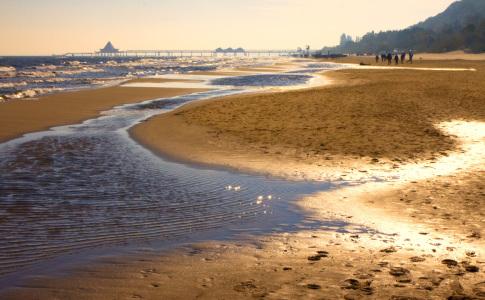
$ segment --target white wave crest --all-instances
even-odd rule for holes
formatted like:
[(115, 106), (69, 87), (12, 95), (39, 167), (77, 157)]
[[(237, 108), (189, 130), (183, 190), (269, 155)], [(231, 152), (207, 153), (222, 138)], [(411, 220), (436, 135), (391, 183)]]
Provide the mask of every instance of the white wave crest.
[(18, 82), (16, 83), (9, 82), (5, 83), (0, 83), (0, 88), (11, 88), (23, 86), (27, 85), (27, 83), (25, 82)]
[(11, 67), (0, 66), (0, 72), (14, 72), (15, 70), (15, 68), (10, 66)]

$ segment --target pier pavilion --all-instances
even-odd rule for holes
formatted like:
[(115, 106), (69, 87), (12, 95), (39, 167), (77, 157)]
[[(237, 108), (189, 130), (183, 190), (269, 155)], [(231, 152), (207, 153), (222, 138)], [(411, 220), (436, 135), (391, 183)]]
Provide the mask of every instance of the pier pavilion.
[(99, 53), (98, 51), (97, 53), (101, 56), (116, 56), (116, 54), (120, 53), (119, 49), (116, 49), (109, 40), (108, 42), (104, 48), (100, 49)]

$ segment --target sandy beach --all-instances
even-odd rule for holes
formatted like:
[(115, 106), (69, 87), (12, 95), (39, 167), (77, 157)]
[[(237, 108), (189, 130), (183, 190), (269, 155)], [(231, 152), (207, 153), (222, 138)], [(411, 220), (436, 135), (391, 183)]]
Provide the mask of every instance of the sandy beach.
[[(41, 96), (37, 98), (27, 98), (23, 100), (4, 102), (0, 104), (0, 142), (4, 142), (11, 139), (19, 137), (26, 133), (36, 132), (46, 130), (52, 127), (71, 124), (75, 124), (94, 117), (99, 116), (99, 113), (119, 105), (141, 102), (147, 100), (174, 96), (197, 92), (203, 90), (185, 89), (134, 88), (132, 87), (113, 86), (104, 88), (79, 91), (67, 93), (61, 93)], [(129, 81), (125, 83), (142, 82), (161, 82), (161, 79), (146, 79), (142, 78)], [(164, 79), (163, 82), (171, 80)]]
[[(415, 56), (414, 63), (388, 67), (386, 63), (376, 64), (373, 57), (348, 57), (334, 62), (364, 64), (369, 68), (348, 69), (321, 73), (327, 84), (309, 89), (241, 95), (191, 103), (172, 112), (155, 117), (133, 128), (130, 133), (135, 139), (156, 153), (182, 162), (230, 168), (239, 171), (296, 180), (330, 181), (341, 184), (341, 188), (315, 194), (299, 200), (296, 204), (309, 219), (324, 222), (321, 227), (303, 227), (300, 231), (276, 233), (257, 237), (244, 235), (234, 242), (211, 241), (178, 247), (162, 253), (152, 249), (122, 257), (108, 257), (98, 260), (96, 265), (75, 268), (70, 275), (58, 277), (32, 277), (22, 288), (1, 294), (3, 299), (237, 299), (254, 298), (277, 299), (485, 299), (484, 187), (485, 131), (485, 58), (453, 53), (441, 55), (424, 54)], [(135, 88), (112, 87), (107, 89), (70, 93), (74, 102), (88, 93), (99, 95), (104, 106), (90, 106), (81, 113), (61, 118), (62, 111), (47, 118), (59, 125), (79, 121), (120, 102), (104, 100), (115, 98), (121, 102), (137, 101), (165, 93), (176, 95), (187, 91), (163, 89), (143, 89), (147, 94), (138, 97)], [(0, 141), (53, 125), (38, 120), (30, 127), (3, 132)], [(35, 109), (19, 108), (23, 101), (17, 101), (17, 109), (27, 116), (34, 115)], [(1, 117), (2, 127), (16, 127), (15, 122)], [(345, 227), (324, 223), (329, 219), (345, 222)], [(53, 95), (37, 100), (47, 102), (66, 95)], [(254, 67), (241, 71), (254, 72)]]

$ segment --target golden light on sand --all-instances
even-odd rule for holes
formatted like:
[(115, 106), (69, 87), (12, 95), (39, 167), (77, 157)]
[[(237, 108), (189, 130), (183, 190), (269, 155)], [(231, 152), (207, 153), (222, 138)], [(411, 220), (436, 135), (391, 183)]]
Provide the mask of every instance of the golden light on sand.
[[(328, 180), (350, 184), (309, 196), (296, 203), (306, 212), (299, 232), (278, 231), (261, 236), (250, 236), (241, 241), (219, 241), (185, 245), (168, 254), (114, 259), (96, 271), (85, 272), (78, 278), (55, 281), (47, 291), (80, 293), (80, 289), (72, 289), (73, 283), (81, 282), (92, 295), (119, 293), (125, 298), (140, 295), (155, 299), (162, 294), (174, 299), (185, 293), (206, 299), (240, 297), (276, 299), (319, 298), (332, 295), (339, 299), (385, 299), (402, 296), (431, 299), (485, 295), (484, 270), (483, 206), (485, 163), (485, 127), (483, 111), (483, 62), (454, 61), (420, 62), (419, 70), (388, 68), (336, 71), (328, 75), (334, 82), (323, 88), (277, 94), (248, 96), (241, 101), (231, 98), (204, 104), (203, 108), (189, 107), (177, 118), (171, 115), (159, 122), (140, 124), (139, 139), (171, 136), (189, 134), (185, 141), (172, 147), (182, 156), (198, 157), (195, 162), (218, 164), (248, 172), (256, 172), (298, 180)], [(264, 210), (242, 212), (237, 218), (270, 213), (266, 202), (276, 196), (261, 194), (251, 202)], [(279, 111), (279, 117), (266, 124), (265, 130), (253, 130)], [(286, 133), (273, 140), (263, 135), (272, 128), (271, 134)], [(242, 131), (228, 122), (235, 116), (237, 125), (246, 126)], [(234, 191), (241, 187), (228, 185), (225, 190)], [(192, 127), (185, 124), (187, 120), (198, 124)], [(317, 136), (317, 143), (311, 144), (311, 136)], [(222, 105), (233, 105), (227, 112)], [(242, 112), (250, 117), (238, 119)], [(333, 137), (329, 142), (323, 142), (324, 137)], [(299, 127), (306, 118), (309, 123)], [(200, 121), (210, 119), (210, 125)], [(146, 143), (154, 148), (160, 145)]]

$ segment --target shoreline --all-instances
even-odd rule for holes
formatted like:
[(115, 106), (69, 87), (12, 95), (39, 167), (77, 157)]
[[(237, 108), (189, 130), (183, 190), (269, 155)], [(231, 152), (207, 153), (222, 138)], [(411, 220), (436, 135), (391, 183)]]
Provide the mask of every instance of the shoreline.
[[(45, 95), (35, 98), (29, 98), (22, 100), (16, 100), (0, 103), (0, 126), (2, 130), (0, 133), (0, 143), (20, 137), (24, 134), (48, 130), (50, 128), (58, 126), (76, 124), (89, 119), (99, 116), (101, 112), (125, 104), (137, 103), (148, 100), (176, 96), (205, 91), (205, 89), (149, 88), (124, 87), (120, 85), (115, 86), (99, 88), (63, 93)], [(141, 78), (139, 79), (131, 80), (128, 82), (146, 82), (147, 79)]]
[[(314, 152), (312, 141), (298, 146), (299, 152), (284, 148), (297, 140), (307, 140), (310, 125), (299, 120), (303, 127), (292, 127), (292, 137), (277, 135), (277, 143), (262, 133), (274, 124), (263, 123), (268, 114), (263, 108), (285, 107), (273, 101), (285, 95), (284, 102), (291, 109), (274, 116), (278, 120), (291, 112), (302, 112), (292, 107), (310, 96), (335, 93), (335, 105), (362, 103), (366, 95), (393, 95), (393, 79), (387, 79), (395, 70), (372, 70), (372, 78), (364, 77), (368, 70), (333, 71), (331, 77), (338, 82), (333, 86), (286, 92), (234, 96), (189, 104), (169, 114), (153, 118), (129, 131), (138, 138), (142, 133), (146, 139), (141, 143), (153, 150), (163, 145), (162, 154), (204, 164), (220, 164), (246, 172), (257, 172), (297, 180), (347, 179), (349, 183), (382, 178), (388, 181), (342, 188), (309, 196), (297, 203), (312, 218), (323, 220), (329, 218), (367, 226), (355, 226), (341, 233), (335, 228), (310, 228), (294, 233), (276, 233), (258, 237), (246, 236), (235, 242), (208, 242), (182, 246), (162, 254), (150, 250), (127, 257), (104, 258), (102, 265), (77, 269), (71, 276), (29, 282), (26, 286), (42, 288), (23, 290), (5, 296), (17, 296), (46, 298), (61, 295), (66, 299), (76, 299), (80, 294), (101, 299), (117, 297), (159, 298), (176, 299), (180, 297), (209, 299), (220, 298), (242, 299), (247, 298), (290, 299), (294, 298), (369, 299), (387, 299), (404, 295), (417, 298), (485, 297), (485, 285), (482, 278), (485, 262), (481, 257), (485, 250), (481, 235), (483, 229), (480, 200), (483, 195), (483, 170), (477, 158), (484, 158), (480, 150), (469, 157), (470, 169), (441, 172), (436, 166), (457, 154), (469, 153), (463, 139), (454, 132), (446, 132), (436, 124), (459, 119), (485, 122), (483, 107), (473, 105), (484, 86), (468, 89), (473, 83), (480, 82), (484, 68), (482, 62), (475, 75), (481, 76), (460, 89), (440, 84), (454, 77), (440, 74), (438, 87), (445, 88), (438, 95), (440, 101), (417, 108), (414, 102), (381, 111), (373, 111), (376, 123), (364, 123), (375, 131), (383, 117), (390, 130), (380, 134), (375, 140), (357, 139), (353, 130), (347, 131), (348, 137), (326, 143), (323, 156)], [(251, 123), (249, 119), (234, 123), (255, 126), (262, 123), (262, 127), (244, 136), (244, 130), (224, 121), (239, 111), (248, 111), (258, 123)], [(388, 140), (380, 141), (388, 132), (404, 135), (398, 142), (404, 146), (396, 150)], [(418, 72), (398, 70), (407, 74), (411, 88), (423, 80)], [(417, 92), (422, 100), (434, 96), (433, 85), (424, 90), (415, 89), (404, 96)], [(340, 121), (345, 117), (355, 120), (355, 110), (350, 115), (343, 111), (327, 117)], [(409, 124), (415, 118), (425, 118), (406, 131), (401, 121), (402, 115)], [(343, 123), (324, 124), (337, 130), (331, 134), (342, 137)], [(483, 138), (470, 134), (470, 145), (483, 145)], [(427, 177), (418, 177), (420, 170), (437, 169)], [(460, 122), (448, 122), (449, 128), (461, 131)], [(358, 110), (371, 110), (380, 103), (371, 102)], [(452, 106), (454, 99), (460, 99), (460, 110)], [(444, 62), (425, 62), (426, 66), (438, 66)], [(465, 90), (470, 101), (457, 97)], [(365, 146), (349, 153), (356, 145), (353, 140)], [(374, 80), (384, 80), (388, 85), (374, 84)], [(162, 125), (165, 131), (147, 130)], [(168, 126), (173, 126), (178, 130), (176, 135)], [(453, 60), (452, 66), (464, 64)], [(425, 77), (436, 76), (426, 71)], [(359, 121), (370, 119), (365, 114)], [(180, 140), (167, 140), (175, 135)], [(392, 180), (401, 175), (403, 181)], [(298, 101), (291, 102), (291, 97), (296, 97)], [(317, 105), (315, 113), (323, 108)], [(404, 108), (411, 110), (403, 115)], [(475, 200), (470, 207), (470, 198)], [(418, 140), (422, 143), (409, 143)]]

